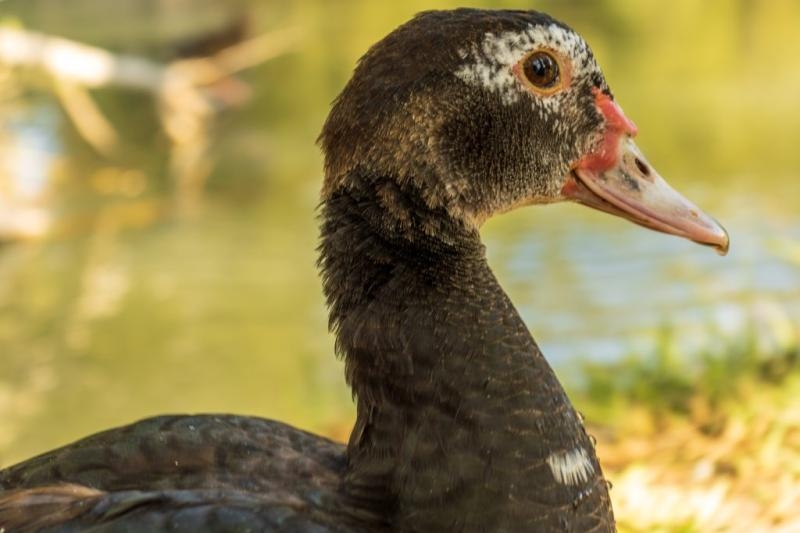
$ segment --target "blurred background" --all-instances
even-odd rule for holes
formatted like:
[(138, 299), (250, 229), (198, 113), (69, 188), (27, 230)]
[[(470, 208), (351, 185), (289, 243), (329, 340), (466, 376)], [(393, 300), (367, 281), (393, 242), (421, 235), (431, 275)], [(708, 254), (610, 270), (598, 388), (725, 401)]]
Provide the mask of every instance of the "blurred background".
[(163, 412), (231, 412), (276, 418), (340, 439), (347, 438), (354, 410), (333, 345), (315, 266), (317, 233), (315, 212), (321, 180), (321, 155), (315, 141), (331, 103), (368, 47), (418, 11), (469, 6), (541, 9), (570, 24), (589, 41), (620, 104), (639, 127), (639, 145), (663, 177), (727, 226), (733, 242), (728, 256), (573, 205), (525, 209), (488, 222), (483, 231), (491, 264), (600, 441), (599, 453), (616, 486), (612, 492), (623, 529), (649, 531), (800, 527), (800, 391), (796, 368), (800, 338), (800, 40), (800, 2), (793, 0), (624, 1), (620, 0), (461, 1), (275, 0), (0, 0), (0, 467), (99, 430)]

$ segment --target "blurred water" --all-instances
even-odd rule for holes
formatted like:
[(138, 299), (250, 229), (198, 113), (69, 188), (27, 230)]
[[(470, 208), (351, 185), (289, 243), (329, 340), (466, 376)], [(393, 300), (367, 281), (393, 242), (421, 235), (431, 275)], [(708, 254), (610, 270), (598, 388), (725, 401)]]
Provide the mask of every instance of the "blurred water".
[(54, 105), (41, 105), (30, 108), (24, 107), (14, 110), (5, 118), (6, 126), (0, 147), (0, 179), (3, 183), (0, 187), (0, 239), (9, 236), (22, 235), (35, 236), (43, 234), (49, 227), (51, 215), (47, 208), (48, 204), (49, 187), (52, 183), (52, 169), (55, 158), (61, 153), (58, 137), (54, 134), (59, 118)]
[[(618, 220), (606, 220), (606, 214), (583, 213), (580, 206), (561, 206), (521, 213), (507, 230), (491, 228), (487, 247), (518, 307), (551, 361), (563, 368), (578, 358), (608, 361), (627, 355), (652, 353), (665, 327), (677, 331), (678, 347), (688, 353), (721, 348), (727, 340), (743, 339), (749, 326), (760, 320), (759, 309), (774, 304), (792, 323), (800, 325), (800, 268), (778, 257), (771, 245), (777, 239), (797, 239), (800, 234), (800, 217), (796, 212), (790, 222), (781, 220), (779, 230), (769, 219), (718, 208), (712, 211), (727, 226), (733, 240), (730, 255), (721, 258), (708, 249), (671, 237), (656, 234)], [(556, 226), (558, 231), (544, 233), (528, 229)], [(693, 197), (691, 187), (685, 193)]]
[[(101, 209), (91, 223), (73, 226), (74, 210), (55, 201), (59, 227), (70, 229), (58, 237), (0, 248), (0, 425), (7, 440), (0, 439), (0, 461), (16, 459), (102, 427), (161, 412), (210, 411), (244, 412), (285, 419), (342, 437), (346, 434), (351, 407), (340, 363), (334, 357), (315, 268), (315, 212), (317, 179), (280, 177), (251, 203), (210, 196), (206, 210), (190, 219), (132, 218), (116, 214), (114, 201)], [(725, 190), (688, 186), (682, 189), (726, 224), (734, 242), (727, 257), (678, 238), (661, 235), (576, 205), (530, 208), (489, 221), (484, 232), (489, 260), (549, 359), (564, 376), (573, 375), (579, 361), (608, 361), (632, 354), (644, 357), (654, 352), (668, 327), (678, 350), (687, 354), (724, 349), (756, 332), (768, 348), (790, 337), (797, 338), (800, 321), (800, 267), (774, 253), (775, 242), (800, 240), (800, 218), (795, 210), (782, 210), (778, 191), (757, 189), (740, 201), (773, 206), (763, 211), (724, 201)], [(52, 149), (60, 146), (48, 121), (32, 121), (14, 132), (22, 139), (34, 138)], [(20, 157), (16, 174), (37, 183), (53, 179), (43, 161)], [(73, 188), (62, 182), (57, 189), (85, 215), (85, 183)]]

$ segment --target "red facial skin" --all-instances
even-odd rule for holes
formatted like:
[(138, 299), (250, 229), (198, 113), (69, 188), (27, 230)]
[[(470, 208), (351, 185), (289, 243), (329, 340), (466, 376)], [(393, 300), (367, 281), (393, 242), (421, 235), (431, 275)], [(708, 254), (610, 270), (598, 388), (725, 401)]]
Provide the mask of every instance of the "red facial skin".
[[(595, 105), (605, 119), (605, 128), (601, 145), (595, 150), (578, 161), (575, 167), (588, 170), (597, 173), (601, 173), (614, 167), (619, 164), (619, 144), (622, 136), (635, 137), (638, 132), (637, 126), (624, 113), (621, 108), (609, 95), (595, 86), (592, 90), (595, 97)], [(563, 186), (562, 193), (567, 197), (573, 196), (579, 187), (578, 183), (570, 177)]]
[(638, 130), (636, 125), (626, 117), (619, 105), (606, 93), (596, 87), (592, 89), (595, 96), (595, 105), (605, 119), (606, 125), (603, 141), (599, 149), (579, 161), (577, 167), (599, 172), (609, 169), (618, 164), (618, 158), (620, 138), (624, 135), (631, 137), (637, 136)]

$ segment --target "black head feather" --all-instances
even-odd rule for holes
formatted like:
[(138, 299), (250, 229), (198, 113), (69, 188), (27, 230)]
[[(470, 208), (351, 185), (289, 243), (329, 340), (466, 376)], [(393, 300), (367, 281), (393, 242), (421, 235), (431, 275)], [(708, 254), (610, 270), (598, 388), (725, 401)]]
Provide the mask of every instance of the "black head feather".
[[(522, 11), (490, 11), (463, 9), (451, 12), (427, 11), (400, 27), (370, 49), (360, 61), (351, 79), (336, 101), (320, 136), (325, 156), (326, 178), (323, 193), (327, 197), (340, 188), (363, 187), (369, 176), (388, 177), (432, 207), (444, 207), (450, 215), (476, 227), (488, 216), (524, 203), (555, 201), (571, 164), (597, 143), (603, 123), (593, 103), (592, 88), (608, 89), (587, 45), (574, 31), (543, 13)], [(530, 93), (510, 72), (513, 63), (535, 48), (544, 46), (563, 53), (575, 74), (569, 88), (556, 95), (543, 97)]]

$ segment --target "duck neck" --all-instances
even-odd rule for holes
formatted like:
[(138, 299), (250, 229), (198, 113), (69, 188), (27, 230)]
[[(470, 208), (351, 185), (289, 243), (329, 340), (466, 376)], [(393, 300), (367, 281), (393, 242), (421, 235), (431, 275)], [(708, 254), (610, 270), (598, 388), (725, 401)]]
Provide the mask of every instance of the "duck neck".
[(322, 207), (322, 236), (320, 264), (338, 351), (345, 358), (347, 378), (357, 402), (357, 419), (348, 445), (349, 473), (345, 481), (348, 494), (358, 500), (358, 505), (391, 517), (392, 526), (405, 530), (508, 529), (547, 527), (554, 507), (569, 509), (569, 523), (561, 516), (555, 526), (595, 526), (597, 519), (610, 517), (607, 489), (592, 444), (566, 394), (488, 266), (477, 231), (418, 200), (417, 191), (403, 191), (395, 180), (371, 180), (369, 188), (352, 187), (329, 194)]

